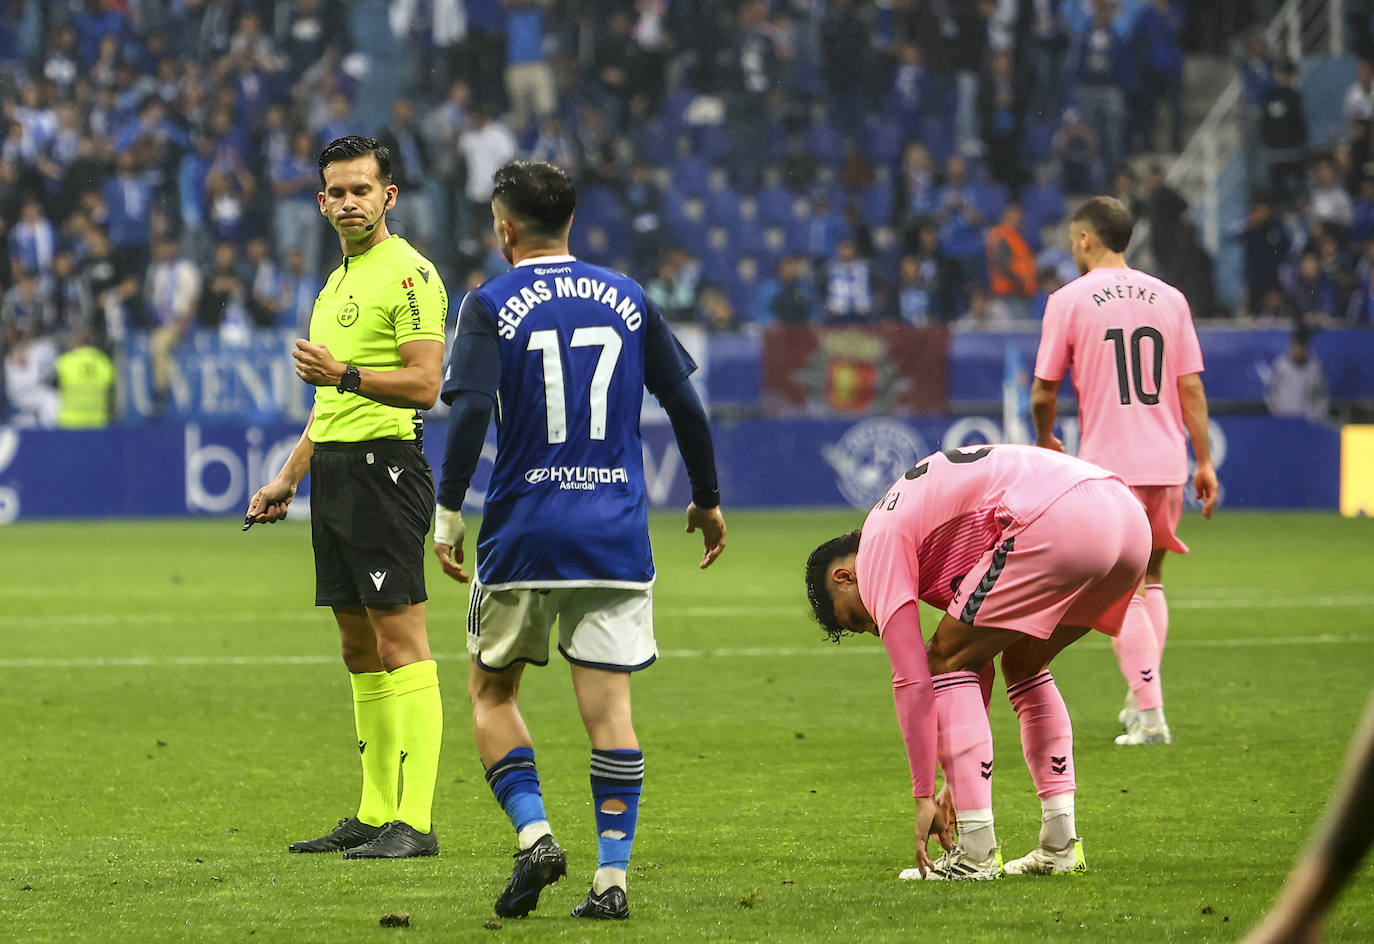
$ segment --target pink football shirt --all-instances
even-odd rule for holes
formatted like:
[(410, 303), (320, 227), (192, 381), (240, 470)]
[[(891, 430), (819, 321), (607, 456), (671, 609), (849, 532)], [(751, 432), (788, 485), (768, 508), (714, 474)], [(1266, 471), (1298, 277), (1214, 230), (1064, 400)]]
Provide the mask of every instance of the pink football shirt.
[(895, 482), (865, 519), (855, 565), (861, 600), (881, 631), (903, 603), (920, 600), (941, 608), (948, 608), (958, 582), (1005, 529), (1025, 525), (1036, 519), (1053, 501), (1081, 482), (1114, 477), (1111, 472), (1071, 456), (1034, 446), (996, 445), (937, 453), (920, 462)]
[(1130, 485), (1178, 485), (1187, 479), (1185, 432), (1177, 386), (1178, 377), (1203, 372), (1202, 356), (1188, 303), (1178, 289), (1137, 269), (1098, 268), (1062, 287), (1048, 298), (1034, 374), (1042, 380), (1058, 382), (1070, 371), (1078, 399), (1081, 434), (1078, 455), (1117, 473)]

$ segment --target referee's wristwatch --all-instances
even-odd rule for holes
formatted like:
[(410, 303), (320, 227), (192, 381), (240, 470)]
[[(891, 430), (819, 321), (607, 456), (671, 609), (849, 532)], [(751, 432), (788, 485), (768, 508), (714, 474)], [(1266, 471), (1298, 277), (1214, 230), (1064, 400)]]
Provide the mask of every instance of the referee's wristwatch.
[(350, 364), (345, 366), (343, 374), (339, 383), (336, 388), (339, 393), (357, 393), (360, 387), (361, 379), (359, 369), (355, 366)]

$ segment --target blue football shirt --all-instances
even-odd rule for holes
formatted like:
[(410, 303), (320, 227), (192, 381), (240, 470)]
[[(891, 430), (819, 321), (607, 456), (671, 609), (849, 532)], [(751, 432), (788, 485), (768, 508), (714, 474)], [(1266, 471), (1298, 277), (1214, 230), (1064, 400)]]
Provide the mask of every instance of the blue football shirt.
[(441, 394), (448, 403), (461, 391), (472, 390), (492, 396), (496, 403), (497, 451), (477, 543), (476, 576), (488, 588), (583, 586), (642, 588), (651, 585), (655, 572), (649, 540), (639, 421), (644, 388), (658, 396), (686, 379), (697, 367), (673, 335), (659, 310), (634, 280), (617, 272), (561, 255), (530, 258), (468, 294), (463, 301)]

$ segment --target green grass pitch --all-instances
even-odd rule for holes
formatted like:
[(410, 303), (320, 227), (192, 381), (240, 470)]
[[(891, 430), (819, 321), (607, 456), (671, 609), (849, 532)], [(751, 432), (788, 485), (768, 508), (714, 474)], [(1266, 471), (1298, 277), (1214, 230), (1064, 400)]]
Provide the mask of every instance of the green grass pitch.
[[(1079, 822), (1090, 872), (1080, 877), (925, 886), (896, 880), (912, 857), (910, 788), (882, 652), (875, 639), (825, 644), (806, 616), (800, 570), (811, 547), (861, 520), (854, 512), (729, 513), (729, 548), (715, 568), (698, 573), (699, 537), (682, 534), (678, 516), (656, 517), (658, 664), (635, 678), (636, 719), (648, 770), (630, 885), (632, 921), (611, 927), (576, 923), (566, 913), (584, 894), (596, 862), (585, 741), (561, 659), (527, 674), (522, 706), (535, 737), (550, 817), (569, 854), (570, 871), (529, 918), (486, 927), (509, 868), (514, 836), (485, 785), (470, 735), (462, 635), (467, 591), (431, 570), (430, 634), (444, 685), (447, 726), (435, 815), (443, 854), (425, 862), (356, 862), (286, 854), (287, 841), (319, 834), (355, 807), (358, 775), (348, 689), (328, 611), (313, 609), (308, 529), (290, 523), (241, 534), (235, 521), (21, 523), (0, 533), (0, 939), (30, 942), (607, 940), (1153, 942), (1237, 940), (1269, 904), (1325, 804), (1374, 678), (1374, 522), (1323, 515), (1222, 513), (1209, 524), (1190, 514), (1182, 531), (1195, 552), (1166, 566), (1173, 616), (1164, 676), (1173, 747), (1124, 749), (1112, 744), (1123, 686), (1105, 638), (1089, 636), (1054, 667), (1075, 723)], [(993, 707), (998, 835), (1009, 857), (1033, 845), (1040, 816), (1000, 680)], [(1374, 884), (1369, 862), (1330, 920), (1329, 941), (1374, 941)], [(410, 912), (408, 930), (379, 928), (382, 914)]]

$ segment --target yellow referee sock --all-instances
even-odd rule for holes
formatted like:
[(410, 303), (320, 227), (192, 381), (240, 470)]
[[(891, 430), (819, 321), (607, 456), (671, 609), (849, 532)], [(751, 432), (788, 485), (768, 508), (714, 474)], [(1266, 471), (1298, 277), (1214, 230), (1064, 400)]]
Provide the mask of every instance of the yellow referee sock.
[(401, 740), (404, 783), (397, 818), (419, 832), (428, 833), (431, 829), (431, 814), (443, 728), (442, 706), (436, 664), (433, 660), (425, 660), (397, 668), (389, 674), (395, 690)]
[(356, 728), (363, 776), (361, 797), (357, 817), (361, 822), (374, 826), (380, 826), (396, 818), (400, 754), (400, 733), (395, 689), (390, 674), (383, 672), (351, 673)]

